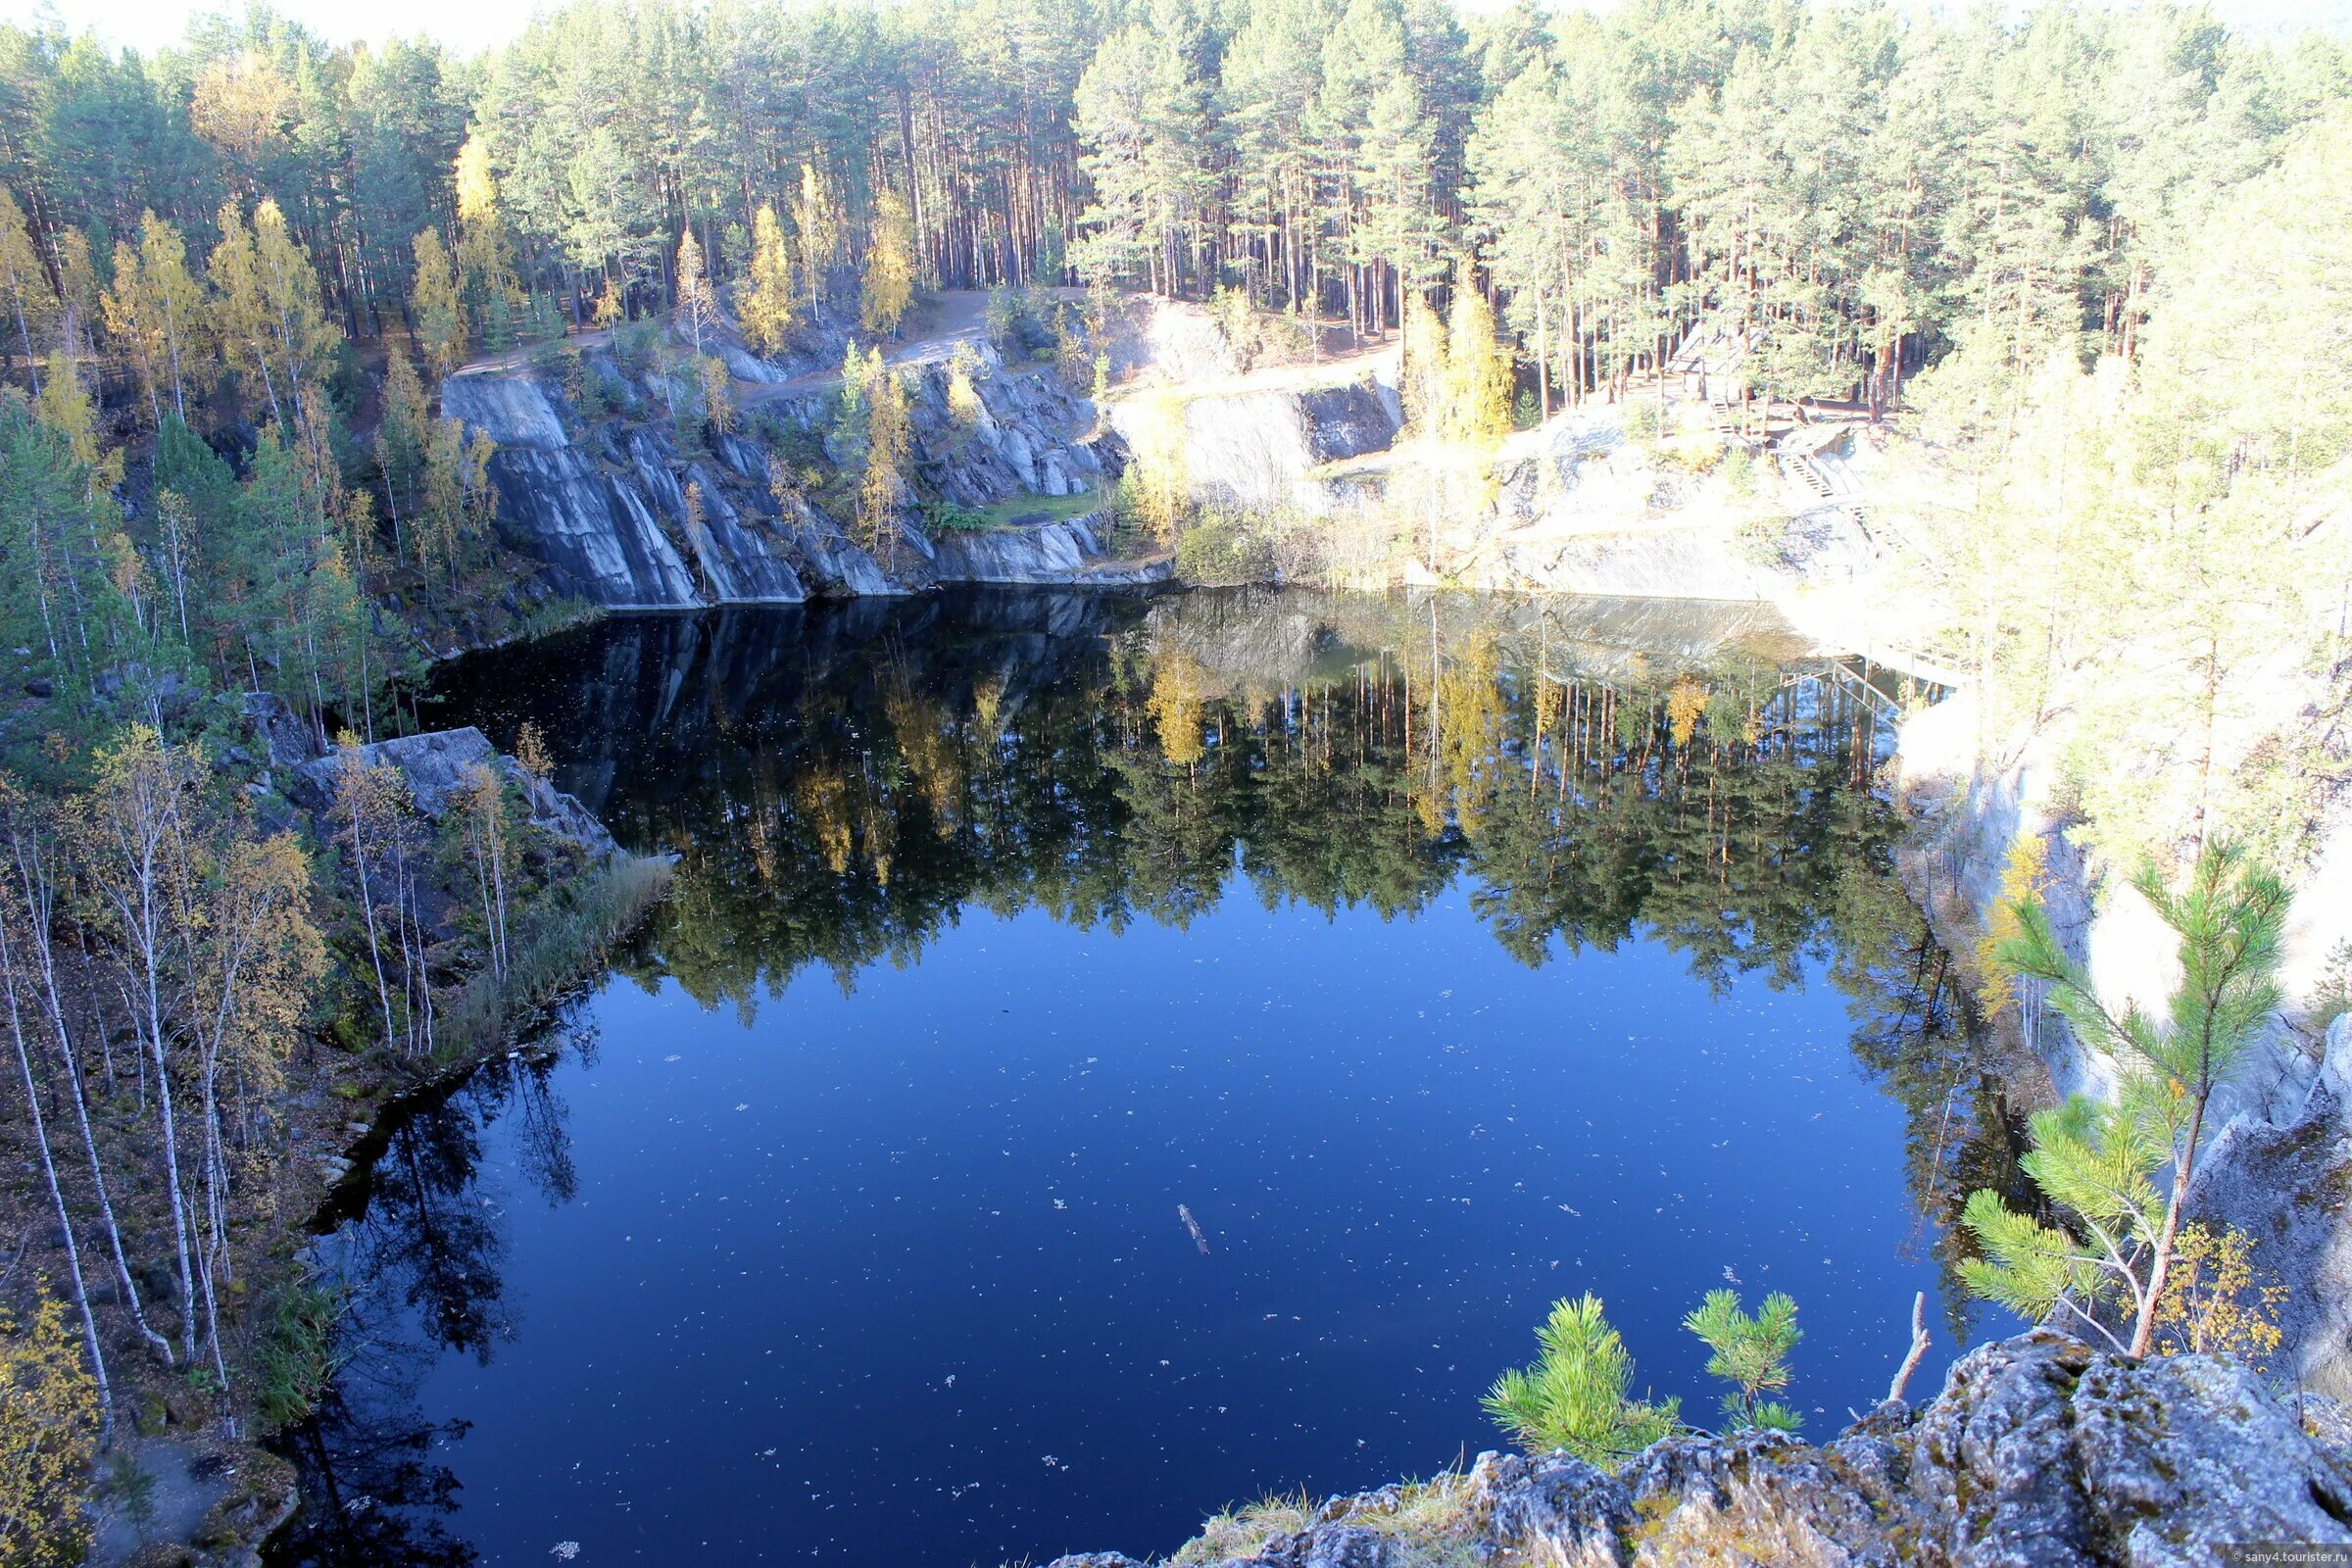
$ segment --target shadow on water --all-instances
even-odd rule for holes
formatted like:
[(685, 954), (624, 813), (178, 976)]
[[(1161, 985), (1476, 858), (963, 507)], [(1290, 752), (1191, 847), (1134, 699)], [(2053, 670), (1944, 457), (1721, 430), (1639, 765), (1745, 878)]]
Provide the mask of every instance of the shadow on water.
[[(1701, 992), (1797, 989), (1823, 976), (1844, 1000), (1853, 1063), (1899, 1107), (1914, 1232), (1896, 1250), (1934, 1263), (1955, 1330), (1966, 1326), (1947, 1223), (1970, 1187), (2013, 1181), (2014, 1126), (1960, 1026), (1949, 962), (1890, 874), (1898, 819), (1876, 785), (1903, 692), (1880, 672), (1818, 657), (1763, 610), (1637, 602), (1395, 599), (1249, 591), (1163, 599), (1019, 592), (624, 619), (459, 664), (444, 682), (437, 723), (476, 723), (503, 747), (535, 722), (558, 758), (558, 782), (598, 811), (625, 846), (678, 857), (674, 896), (613, 967), (649, 995), (672, 987), (744, 1024), (812, 968), (852, 993), (878, 962), (905, 969), (966, 918), (1043, 913), (1063, 927), (1112, 938), (1141, 924), (1185, 931), (1242, 893), (1261, 906), (1412, 920), (1460, 890), (1486, 937), (1529, 969), (1642, 943), (1663, 946)], [(564, 1206), (578, 1191), (556, 1060), (509, 1058), (400, 1117), (318, 1250), (352, 1293), (335, 1382), (316, 1420), (282, 1441), (303, 1471), (307, 1507), (274, 1561), (352, 1565), (475, 1562), (457, 1473), (468, 1425), (419, 1386), (452, 1357), (486, 1368), (523, 1328), (502, 1274), (513, 1225), (476, 1177), (494, 1140), (538, 1204)], [(564, 1057), (594, 1063), (592, 1007), (581, 1007)]]

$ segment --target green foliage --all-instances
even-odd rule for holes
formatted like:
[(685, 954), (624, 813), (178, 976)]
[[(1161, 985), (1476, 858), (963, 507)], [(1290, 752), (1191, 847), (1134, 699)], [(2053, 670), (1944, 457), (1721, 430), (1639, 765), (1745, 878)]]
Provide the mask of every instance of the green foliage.
[(2018, 1311), (2041, 1318), (2060, 1310), (2125, 1348), (2091, 1308), (2117, 1301), (2129, 1317), (2131, 1353), (2147, 1353), (2166, 1286), (2182, 1203), (2193, 1179), (2207, 1106), (2214, 1090), (2236, 1070), (2283, 1000), (2277, 979), (2289, 899), (2283, 883), (2235, 842), (2216, 838), (2203, 847), (2179, 893), (2169, 888), (2153, 865), (2144, 865), (2132, 884), (2178, 939), (2181, 978), (2162, 1018), (2130, 1007), (2119, 1017), (2102, 1004), (2085, 971), (2064, 953), (2037, 897), (2019, 898), (2007, 911), (2018, 934), (1996, 949), (1997, 961), (2015, 976), (2037, 983), (2084, 1046), (2113, 1055), (2122, 1074), (2116, 1102), (2104, 1104), (2080, 1096), (2032, 1119), (2034, 1150), (2021, 1163), (2067, 1229), (2012, 1212), (1988, 1190), (1972, 1195), (1963, 1216), (1985, 1255), (1963, 1269), (1972, 1290)]
[(1757, 488), (1754, 457), (1744, 446), (1733, 446), (1725, 452), (1717, 469), (1725, 484), (1727, 493), (1735, 502), (1745, 502), (1756, 498)]
[(925, 526), (932, 531), (972, 532), (984, 530), (992, 524), (986, 513), (966, 508), (943, 498), (926, 501), (921, 509)]
[(273, 1294), (264, 1313), (260, 1343), (252, 1357), (255, 1408), (265, 1432), (278, 1431), (309, 1418), (334, 1370), (331, 1334), (344, 1306), (337, 1290), (306, 1280), (288, 1283)]
[(534, 1019), (556, 994), (634, 928), (668, 894), (672, 872), (665, 860), (626, 856), (613, 864), (558, 881), (539, 904), (524, 912), (522, 928), (504, 979), (480, 971), (441, 1004), (436, 1044), (442, 1062), (466, 1061), (504, 1043)]
[(1237, 514), (1219, 511), (1204, 513), (1183, 530), (1176, 548), (1176, 571), (1187, 582), (1210, 586), (1223, 586), (1269, 580), (1273, 567), (1270, 547), (1246, 518)]
[(1701, 1307), (1687, 1316), (1683, 1325), (1711, 1349), (1706, 1372), (1735, 1386), (1723, 1398), (1723, 1406), (1732, 1431), (1761, 1428), (1794, 1432), (1800, 1421), (1789, 1407), (1762, 1396), (1788, 1388), (1791, 1376), (1787, 1357), (1803, 1335), (1796, 1325), (1797, 1303), (1785, 1293), (1771, 1293), (1753, 1316), (1742, 1311), (1736, 1292), (1719, 1289), (1708, 1294)]
[(1538, 1336), (1543, 1354), (1533, 1365), (1504, 1373), (1483, 1401), (1488, 1412), (1529, 1451), (1562, 1449), (1602, 1468), (1611, 1470), (1678, 1429), (1679, 1400), (1653, 1402), (1630, 1398), (1635, 1367), (1617, 1332), (1606, 1323), (1601, 1299), (1588, 1293), (1579, 1301), (1558, 1300)]

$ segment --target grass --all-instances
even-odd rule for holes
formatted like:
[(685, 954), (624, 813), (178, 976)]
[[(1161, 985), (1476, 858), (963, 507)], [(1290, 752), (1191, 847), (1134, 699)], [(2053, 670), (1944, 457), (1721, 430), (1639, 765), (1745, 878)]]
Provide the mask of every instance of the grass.
[(1255, 1555), (1271, 1537), (1304, 1530), (1311, 1521), (1317, 1505), (1302, 1490), (1298, 1494), (1268, 1494), (1254, 1502), (1223, 1510), (1204, 1521), (1200, 1532), (1168, 1560), (1169, 1568), (1191, 1568), (1231, 1558)]
[(285, 1285), (274, 1297), (263, 1324), (261, 1342), (253, 1357), (257, 1411), (264, 1431), (281, 1430), (308, 1418), (333, 1371), (331, 1348), (332, 1330), (343, 1306), (336, 1291), (305, 1279)]
[(1065, 496), (1020, 495), (978, 509), (979, 528), (999, 528), (1012, 525), (1016, 519), (1059, 521), (1100, 512), (1109, 504), (1109, 497), (1101, 491)]
[(516, 639), (526, 641), (533, 640), (574, 627), (601, 621), (609, 613), (603, 607), (572, 596), (559, 596), (532, 607), (518, 619), (515, 630)]
[[(1330, 1521), (1372, 1530), (1396, 1540), (1399, 1549), (1393, 1559), (1399, 1568), (1482, 1568), (1477, 1544), (1465, 1527), (1464, 1508), (1469, 1496), (1469, 1479), (1458, 1469), (1447, 1469), (1426, 1480), (1409, 1480), (1352, 1499), (1343, 1499)], [(1200, 1533), (1167, 1561), (1169, 1568), (1197, 1568), (1230, 1558), (1255, 1556), (1273, 1537), (1308, 1530), (1323, 1506), (1302, 1490), (1298, 1494), (1269, 1494), (1251, 1503), (1226, 1509), (1204, 1521)]]
[(447, 1063), (498, 1048), (516, 1024), (546, 1004), (587, 967), (629, 933), (667, 893), (673, 869), (666, 860), (649, 857), (624, 857), (568, 886), (560, 900), (537, 914), (527, 935), (514, 952), (504, 982), (482, 971), (441, 1004), (436, 1054)]

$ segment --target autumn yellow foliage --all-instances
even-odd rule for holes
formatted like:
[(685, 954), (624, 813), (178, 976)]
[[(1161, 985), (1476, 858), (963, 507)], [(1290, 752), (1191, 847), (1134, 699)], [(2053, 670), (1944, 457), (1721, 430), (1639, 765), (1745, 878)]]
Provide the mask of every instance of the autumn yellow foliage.
[(2282, 1341), (2277, 1315), (2286, 1294), (2283, 1286), (2257, 1283), (2252, 1263), (2253, 1239), (2232, 1227), (2216, 1231), (2198, 1222), (2184, 1226), (2178, 1240), (2165, 1294), (2155, 1314), (2159, 1349), (2165, 1353), (2227, 1354), (2261, 1372)]
[(1678, 678), (1668, 694), (1667, 707), (1670, 729), (1676, 747), (1688, 746), (1707, 706), (1709, 698), (1708, 689), (1687, 672)]
[(2016, 974), (1998, 959), (1999, 949), (2023, 934), (2017, 910), (2021, 904), (2038, 900), (2047, 885), (2047, 844), (2038, 834), (2019, 834), (2006, 855), (2000, 890), (1975, 953), (1981, 1003), (1987, 1016), (1996, 1014), (2016, 1003)]
[(0, 1562), (15, 1568), (67, 1568), (83, 1560), (89, 1533), (81, 1507), (82, 1485), (95, 1451), (99, 1426), (97, 1388), (83, 1363), (81, 1348), (68, 1329), (65, 1304), (54, 1297), (43, 1297), (30, 1321), (21, 1327), (0, 1308)]

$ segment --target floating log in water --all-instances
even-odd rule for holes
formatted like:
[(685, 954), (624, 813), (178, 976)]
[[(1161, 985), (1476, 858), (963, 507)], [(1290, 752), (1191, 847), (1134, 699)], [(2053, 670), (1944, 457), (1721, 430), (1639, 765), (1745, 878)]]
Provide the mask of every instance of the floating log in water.
[(1202, 1256), (1210, 1255), (1210, 1249), (1202, 1229), (1187, 1205), (1179, 1203), (1178, 1215), (1196, 1243)]

